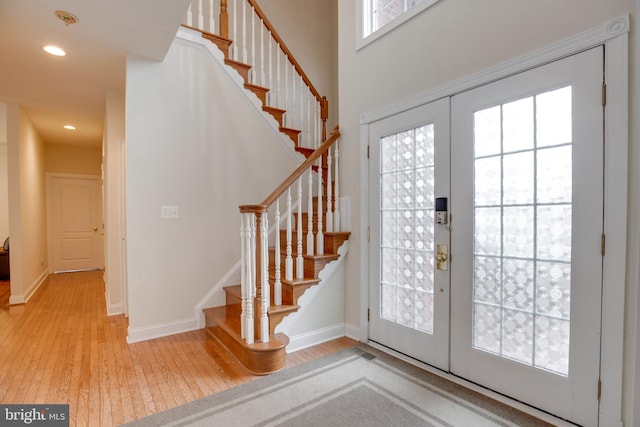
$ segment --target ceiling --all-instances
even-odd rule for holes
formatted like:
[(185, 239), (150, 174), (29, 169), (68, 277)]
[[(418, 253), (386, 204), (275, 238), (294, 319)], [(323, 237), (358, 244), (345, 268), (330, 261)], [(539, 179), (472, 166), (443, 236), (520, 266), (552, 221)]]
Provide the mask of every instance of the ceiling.
[[(99, 146), (102, 142), (107, 90), (119, 90), (124, 93), (126, 55), (131, 54), (158, 61), (163, 59), (186, 12), (189, 0), (0, 0), (0, 103), (19, 104), (27, 114), (45, 143)], [(69, 11), (78, 18), (78, 23), (67, 26), (53, 14), (57, 10)], [(66, 50), (67, 56), (56, 57), (46, 53), (41, 49), (48, 44), (56, 45)], [(0, 119), (0, 143), (4, 142), (6, 131), (4, 121)], [(67, 124), (75, 125), (76, 131), (70, 131), (62, 127)]]

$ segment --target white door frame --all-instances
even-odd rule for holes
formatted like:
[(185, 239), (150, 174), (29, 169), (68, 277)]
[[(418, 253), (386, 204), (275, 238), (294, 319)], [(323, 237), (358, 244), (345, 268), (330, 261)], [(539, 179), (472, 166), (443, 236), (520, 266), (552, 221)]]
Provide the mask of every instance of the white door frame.
[[(607, 83), (607, 102), (605, 110), (605, 220), (606, 250), (603, 266), (603, 285), (601, 367), (602, 395), (600, 405), (600, 426), (622, 426), (624, 345), (625, 304), (627, 245), (627, 208), (629, 125), (628, 113), (629, 107), (629, 44), (630, 18), (628, 14), (609, 21), (598, 27), (515, 59), (374, 111), (362, 115), (360, 122), (360, 149), (362, 154), (360, 168), (360, 217), (369, 219), (368, 168), (367, 147), (369, 143), (369, 125), (376, 121), (424, 104), (531, 69), (599, 45), (605, 45), (605, 72)], [(369, 334), (367, 315), (369, 296), (369, 256), (367, 240), (369, 221), (362, 221), (358, 231), (360, 250), (360, 322), (359, 339), (367, 343)]]

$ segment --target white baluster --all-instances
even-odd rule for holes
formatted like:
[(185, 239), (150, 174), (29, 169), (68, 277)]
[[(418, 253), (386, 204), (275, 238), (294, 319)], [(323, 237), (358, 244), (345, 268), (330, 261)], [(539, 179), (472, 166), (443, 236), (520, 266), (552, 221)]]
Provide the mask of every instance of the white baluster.
[[(297, 110), (296, 83), (295, 82), (296, 72), (295, 67), (291, 64), (291, 91), (292, 105), (291, 120), (288, 127), (295, 128), (296, 125), (300, 125), (295, 121), (298, 119)], [(298, 140), (295, 145), (297, 146), (300, 144)]]
[(208, 5), (209, 3), (209, 27), (208, 31), (211, 33), (218, 33), (219, 35), (219, 30), (216, 30), (215, 18), (214, 11), (214, 0), (209, 0)]
[(280, 233), (280, 214), (279, 199), (277, 199), (276, 204), (275, 221), (276, 225), (275, 240), (275, 253), (274, 260), (275, 264), (274, 279), (274, 305), (282, 305), (282, 294), (281, 271), (281, 256)]
[(335, 202), (334, 211), (334, 231), (339, 232), (341, 231), (340, 216), (340, 179), (339, 156), (339, 140), (336, 140), (335, 145), (335, 166), (334, 177), (335, 189), (334, 198)]
[(260, 231), (261, 235), (261, 242), (262, 246), (261, 251), (261, 256), (262, 260), (261, 267), (261, 288), (262, 292), (260, 326), (260, 336), (261, 342), (269, 342), (269, 327), (268, 310), (270, 302), (270, 289), (268, 279), (268, 257), (269, 253), (268, 248), (268, 219), (266, 211), (263, 216), (262, 226)]
[(284, 116), (284, 126), (288, 128), (289, 120), (289, 108), (288, 85), (288, 67), (287, 58), (285, 57), (283, 58), (284, 62), (284, 96), (285, 100), (284, 105), (284, 109), (286, 112)]
[(248, 42), (248, 46), (251, 50), (251, 61), (250, 63), (252, 67), (251, 70), (251, 83), (256, 84), (257, 80), (255, 63), (256, 64), (255, 56), (256, 52), (256, 45), (257, 43), (256, 38), (256, 34), (255, 19), (256, 15), (255, 10), (251, 7), (251, 35), (250, 42)]
[(199, 4), (198, 11), (199, 13), (198, 26), (199, 24), (198, 29), (204, 29), (204, 15), (203, 4), (202, 0), (199, 0)]
[(238, 52), (237, 33), (237, 24), (238, 20), (237, 7), (237, 0), (231, 0), (233, 4), (232, 21), (232, 39), (234, 42), (232, 45), (232, 57), (234, 60), (238, 60), (239, 50)]
[(323, 221), (322, 217), (323, 211), (323, 204), (322, 200), (323, 196), (322, 161), (322, 155), (318, 160), (318, 190), (317, 201), (318, 199), (317, 208), (317, 229), (316, 240), (317, 248), (316, 250), (318, 255), (323, 255), (324, 253)]
[(268, 49), (269, 53), (268, 60), (268, 86), (270, 90), (267, 95), (268, 99), (268, 105), (273, 105), (271, 99), (274, 86), (273, 85), (273, 45), (272, 41), (273, 39), (270, 32), (268, 32)]
[(285, 270), (285, 278), (288, 282), (293, 280), (293, 269), (292, 246), (292, 220), (291, 197), (291, 188), (289, 187), (287, 191), (287, 215), (286, 238), (286, 247)]
[(321, 108), (319, 102), (316, 102), (316, 106), (315, 104), (316, 110), (316, 129), (315, 142), (315, 146), (316, 148), (320, 145), (322, 137), (321, 120)]
[(309, 91), (308, 90), (307, 95), (307, 135), (305, 147), (312, 147), (313, 145), (312, 132), (313, 128), (313, 124), (311, 120), (311, 92)]
[(243, 51), (242, 60), (243, 64), (247, 64), (248, 59), (247, 42), (247, 36), (246, 31), (247, 27), (246, 20), (246, 15), (247, 1), (246, 0), (242, 1), (242, 5), (243, 3), (242, 10), (242, 22), (241, 26), (242, 32), (242, 40), (241, 42)]
[(241, 277), (240, 281), (241, 285), (241, 336), (243, 339), (246, 338), (245, 324), (246, 320), (246, 309), (247, 279), (246, 275), (247, 271), (246, 244), (245, 227), (245, 220), (246, 214), (241, 214), (240, 241), (241, 239)]
[(247, 214), (249, 229), (246, 231), (248, 243), (246, 248), (248, 252), (247, 261), (248, 259), (247, 278), (246, 307), (246, 314), (245, 319), (246, 325), (245, 330), (246, 340), (247, 344), (254, 344), (254, 306), (253, 301), (255, 294), (255, 273), (256, 269), (255, 258), (255, 214)]
[(307, 234), (307, 255), (314, 255), (314, 247), (313, 224), (313, 206), (312, 202), (313, 194), (313, 169), (310, 165), (308, 176), (308, 204), (307, 208), (308, 218), (307, 225), (308, 229)]
[(278, 44), (276, 44), (276, 50), (277, 48), (276, 55), (276, 76), (277, 92), (276, 90), (277, 97), (276, 106), (280, 108), (282, 107), (281, 98), (281, 62), (280, 57), (281, 59), (281, 54), (280, 49)]
[(265, 27), (264, 22), (260, 19), (260, 54), (259, 52), (260, 60), (260, 85), (264, 87), (266, 85), (265, 68), (265, 53), (264, 49), (265, 47), (264, 42), (265, 32)]
[(302, 177), (300, 177), (298, 181), (298, 193), (297, 202), (298, 206), (297, 225), (297, 248), (296, 271), (296, 278), (300, 279), (304, 278), (304, 272), (303, 249), (303, 245), (302, 214)]
[(326, 232), (333, 232), (333, 223), (332, 200), (332, 148), (330, 147), (327, 151), (327, 177), (326, 181), (327, 191), (327, 198), (326, 221)]
[(300, 112), (299, 115), (300, 119), (300, 123), (299, 146), (305, 146), (304, 142), (305, 132), (305, 124), (303, 119), (304, 117), (304, 102), (303, 87), (304, 83), (302, 78), (300, 75), (299, 82), (299, 103), (300, 107), (299, 108)]
[(191, 27), (193, 26), (193, 11), (192, 7), (193, 3), (192, 1), (189, 5), (187, 13), (187, 25)]

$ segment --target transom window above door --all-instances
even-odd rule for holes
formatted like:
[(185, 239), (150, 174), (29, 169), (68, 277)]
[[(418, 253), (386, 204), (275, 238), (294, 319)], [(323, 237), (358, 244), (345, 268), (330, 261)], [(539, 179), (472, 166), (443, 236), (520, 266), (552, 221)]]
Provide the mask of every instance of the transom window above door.
[(358, 48), (362, 47), (398, 26), (427, 8), (441, 0), (359, 0), (358, 5), (359, 24), (362, 26), (358, 32)]

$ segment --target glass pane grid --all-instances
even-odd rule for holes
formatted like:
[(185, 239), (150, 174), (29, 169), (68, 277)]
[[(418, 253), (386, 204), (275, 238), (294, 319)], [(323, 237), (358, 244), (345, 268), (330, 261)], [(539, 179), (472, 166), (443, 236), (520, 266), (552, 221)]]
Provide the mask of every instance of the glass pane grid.
[(381, 247), (380, 270), (381, 283), (380, 316), (385, 319), (427, 333), (433, 333), (434, 270), (435, 260), (434, 227), (434, 154), (433, 125), (427, 125), (380, 139), (380, 211)]
[(567, 377), (569, 370), (572, 191), (571, 86), (482, 110), (474, 113), (474, 235), (473, 344), (475, 348)]
[(385, 25), (389, 23), (423, 1), (424, 0), (363, 0), (367, 2), (371, 2), (371, 7), (364, 10), (372, 10), (371, 22), (372, 20), (371, 28), (369, 29), (369, 33), (374, 32)]

